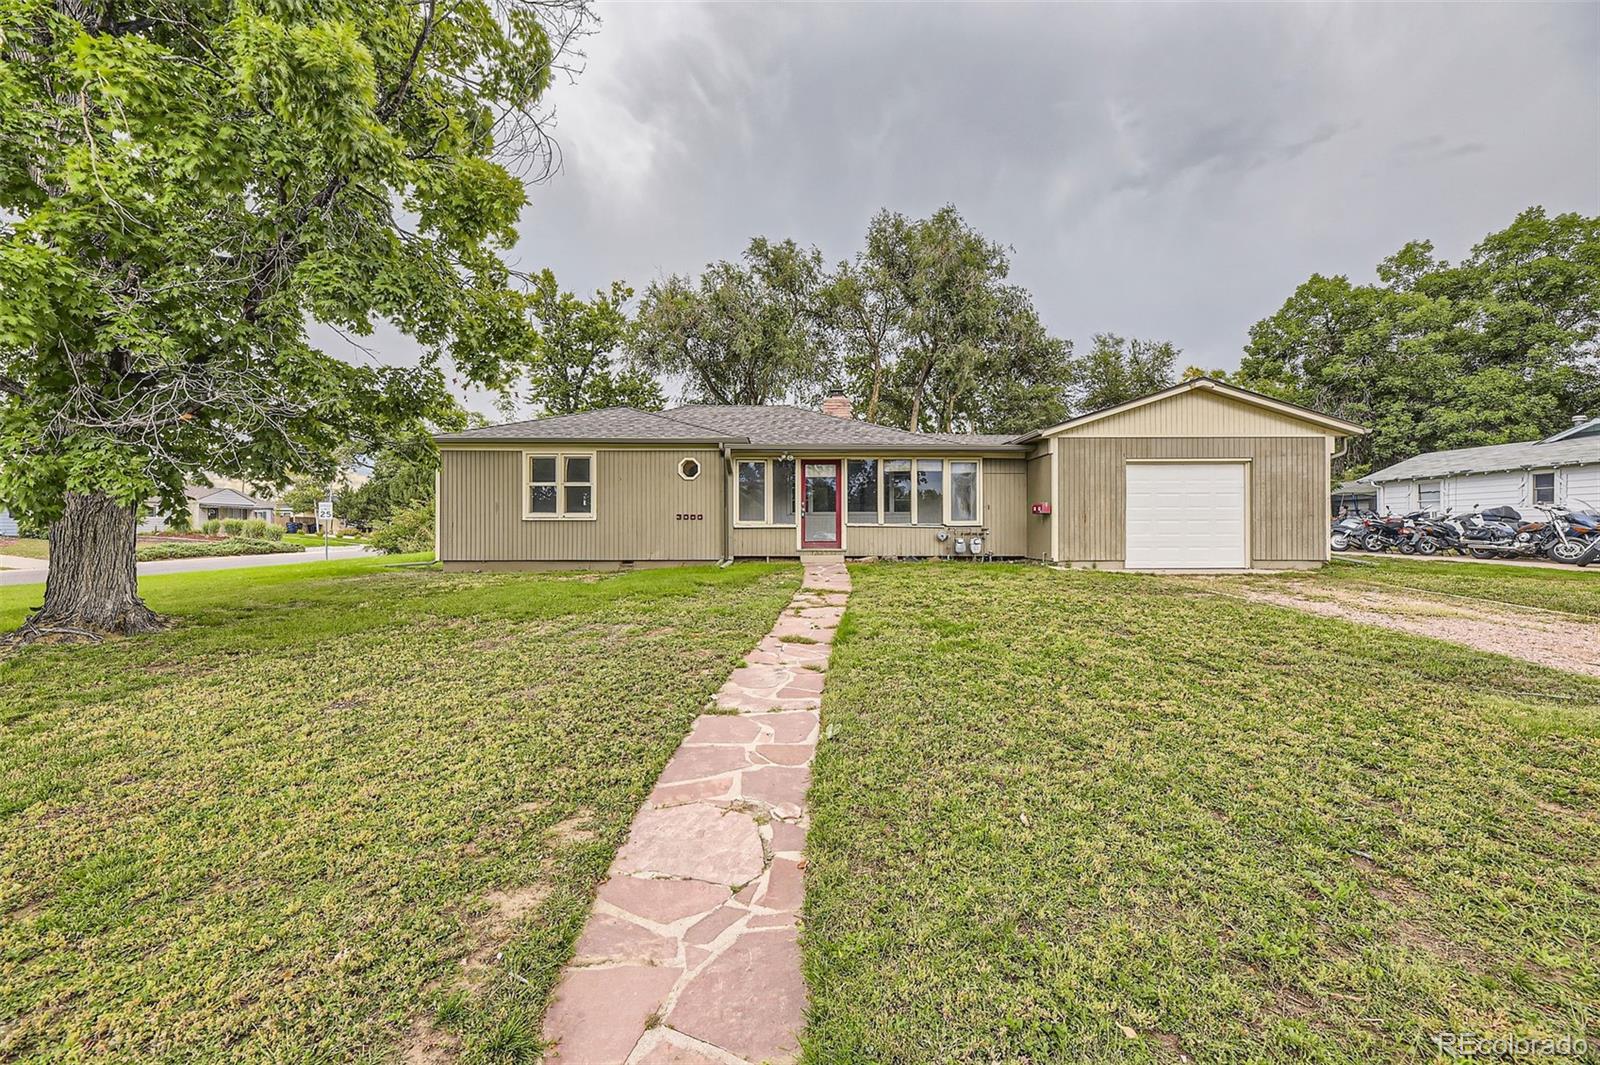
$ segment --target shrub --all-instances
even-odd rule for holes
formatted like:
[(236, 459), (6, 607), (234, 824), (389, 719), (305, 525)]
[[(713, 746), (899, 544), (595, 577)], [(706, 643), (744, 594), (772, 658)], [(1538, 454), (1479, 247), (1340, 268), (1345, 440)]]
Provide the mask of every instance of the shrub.
[(238, 537), (242, 536), (244, 532), (245, 522), (243, 519), (224, 519), (222, 522), (222, 529), (225, 536), (232, 537)]
[(210, 519), (203, 523), (201, 528), (204, 535), (211, 536), (216, 536), (220, 533), (221, 523), (218, 519)]
[(281, 542), (284, 538), (285, 532), (282, 527), (268, 523), (264, 523), (265, 527), (261, 538), (273, 542)]
[(299, 553), (305, 550), (301, 546), (254, 539), (231, 538), (218, 542), (180, 541), (148, 545), (137, 549), (138, 561), (152, 561), (193, 558), (288, 553)]
[(254, 539), (265, 539), (268, 522), (258, 517), (245, 520), (242, 535), (247, 538)]
[(432, 501), (418, 506), (396, 510), (389, 520), (377, 523), (370, 538), (370, 546), (384, 553), (391, 554), (430, 551), (434, 549), (434, 506)]

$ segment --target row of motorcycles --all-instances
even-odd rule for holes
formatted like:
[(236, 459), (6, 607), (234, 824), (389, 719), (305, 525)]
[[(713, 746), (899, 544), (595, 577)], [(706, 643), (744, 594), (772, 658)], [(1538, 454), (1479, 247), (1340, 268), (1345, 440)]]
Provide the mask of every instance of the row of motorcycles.
[(1335, 552), (1356, 549), (1378, 552), (1394, 550), (1404, 554), (1433, 555), (1452, 552), (1481, 559), (1546, 558), (1583, 567), (1600, 560), (1600, 508), (1574, 500), (1571, 505), (1541, 505), (1539, 509), (1549, 517), (1526, 519), (1513, 507), (1501, 506), (1459, 514), (1423, 510), (1400, 516), (1352, 513), (1335, 520), (1329, 544)]

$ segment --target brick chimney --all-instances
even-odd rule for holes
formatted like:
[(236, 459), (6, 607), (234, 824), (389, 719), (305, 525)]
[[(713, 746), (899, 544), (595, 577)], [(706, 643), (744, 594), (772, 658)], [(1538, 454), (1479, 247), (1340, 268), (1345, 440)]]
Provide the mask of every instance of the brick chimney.
[(843, 394), (835, 393), (823, 402), (821, 406), (821, 412), (827, 415), (850, 420), (853, 414), (853, 405), (851, 400)]

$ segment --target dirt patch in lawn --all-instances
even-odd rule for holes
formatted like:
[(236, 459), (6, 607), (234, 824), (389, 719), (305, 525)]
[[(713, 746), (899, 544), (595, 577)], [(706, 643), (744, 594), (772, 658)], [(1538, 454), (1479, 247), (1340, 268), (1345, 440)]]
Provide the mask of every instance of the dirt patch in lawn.
[(1483, 651), (1507, 655), (1552, 668), (1600, 677), (1600, 627), (1554, 612), (1481, 603), (1470, 604), (1415, 592), (1395, 593), (1369, 588), (1351, 588), (1290, 579), (1273, 581), (1271, 588), (1257, 584), (1221, 583), (1214, 579), (1194, 578), (1225, 594), (1449, 641)]

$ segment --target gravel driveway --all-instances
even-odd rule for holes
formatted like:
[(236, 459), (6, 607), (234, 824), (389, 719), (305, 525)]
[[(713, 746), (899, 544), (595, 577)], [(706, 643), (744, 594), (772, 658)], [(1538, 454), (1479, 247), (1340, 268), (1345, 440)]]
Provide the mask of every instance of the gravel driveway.
[(1469, 605), (1417, 592), (1401, 594), (1288, 580), (1271, 590), (1255, 586), (1232, 585), (1225, 594), (1459, 643), (1483, 651), (1507, 655), (1548, 667), (1600, 677), (1600, 625), (1571, 616), (1530, 607), (1500, 607), (1490, 603)]

